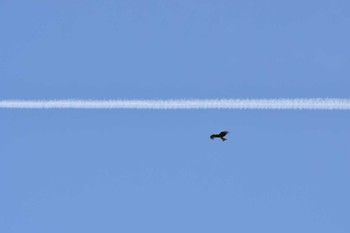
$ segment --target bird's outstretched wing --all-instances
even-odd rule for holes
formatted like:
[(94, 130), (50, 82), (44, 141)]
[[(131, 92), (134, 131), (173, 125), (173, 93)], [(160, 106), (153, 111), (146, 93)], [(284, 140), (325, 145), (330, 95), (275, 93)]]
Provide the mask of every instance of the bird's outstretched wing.
[(226, 136), (226, 135), (230, 133), (227, 131), (223, 131), (221, 132), (220, 132), (219, 136), (222, 137)]

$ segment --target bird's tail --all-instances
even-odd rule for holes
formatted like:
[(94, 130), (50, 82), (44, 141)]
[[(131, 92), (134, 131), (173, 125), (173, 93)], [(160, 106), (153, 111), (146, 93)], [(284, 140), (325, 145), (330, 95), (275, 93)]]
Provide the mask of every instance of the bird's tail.
[(228, 140), (227, 139), (223, 137), (222, 138), (221, 137), (222, 141)]

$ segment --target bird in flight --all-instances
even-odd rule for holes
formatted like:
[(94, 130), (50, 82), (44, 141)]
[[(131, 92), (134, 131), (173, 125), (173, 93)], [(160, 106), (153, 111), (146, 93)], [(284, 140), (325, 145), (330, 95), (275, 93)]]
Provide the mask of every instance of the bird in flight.
[(209, 137), (213, 140), (215, 138), (221, 138), (223, 142), (224, 141), (228, 139), (224, 138), (229, 132), (227, 131), (223, 131), (218, 134), (213, 134)]

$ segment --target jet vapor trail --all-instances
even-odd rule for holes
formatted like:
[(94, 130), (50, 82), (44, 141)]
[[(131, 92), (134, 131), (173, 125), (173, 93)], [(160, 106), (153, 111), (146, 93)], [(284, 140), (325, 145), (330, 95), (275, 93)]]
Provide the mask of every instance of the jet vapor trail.
[(314, 98), (304, 99), (301, 98), (297, 99), (180, 99), (158, 100), (68, 100), (0, 100), (0, 109), (149, 109), (156, 110), (161, 109), (165, 110), (176, 109), (220, 109), (243, 110), (249, 109), (256, 110), (350, 110), (350, 99), (322, 98)]

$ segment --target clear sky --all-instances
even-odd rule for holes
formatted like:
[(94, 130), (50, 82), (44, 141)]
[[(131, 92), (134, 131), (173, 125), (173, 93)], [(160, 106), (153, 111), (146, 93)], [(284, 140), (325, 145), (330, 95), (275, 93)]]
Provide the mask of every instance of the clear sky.
[[(12, 110), (1, 109), (0, 114), (0, 232), (12, 233), (33, 232), (37, 233), (110, 232), (270, 232), (288, 232), (350, 233), (350, 128), (348, 111), (320, 111), (146, 110)], [(269, 0), (158, 0), (20, 1), (0, 0), (0, 99), (133, 99), (204, 98), (302, 98), (317, 97), (350, 98), (350, 14), (350, 2), (346, 0), (295, 0), (291, 1)], [(228, 141), (209, 140), (210, 133), (229, 130)]]

